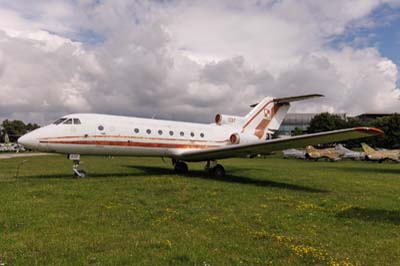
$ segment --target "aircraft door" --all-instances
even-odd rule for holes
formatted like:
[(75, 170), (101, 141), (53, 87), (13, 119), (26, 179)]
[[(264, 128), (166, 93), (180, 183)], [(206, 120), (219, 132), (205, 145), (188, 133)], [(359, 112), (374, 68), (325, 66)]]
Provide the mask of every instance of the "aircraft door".
[(106, 134), (106, 127), (105, 125), (101, 123), (96, 125), (96, 134), (95, 140), (96, 138), (96, 149), (101, 149), (103, 150), (105, 146), (104, 144), (106, 140), (105, 141), (104, 137)]
[(99, 124), (97, 127), (97, 135), (106, 135), (106, 130), (104, 125), (103, 124)]

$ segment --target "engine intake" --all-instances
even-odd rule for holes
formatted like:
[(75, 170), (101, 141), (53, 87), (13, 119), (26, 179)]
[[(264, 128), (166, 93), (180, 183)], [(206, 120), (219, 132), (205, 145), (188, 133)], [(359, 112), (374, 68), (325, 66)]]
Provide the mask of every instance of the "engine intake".
[(233, 135), (232, 133), (229, 139), (231, 144), (239, 144), (240, 142), (240, 135), (238, 133), (234, 133)]
[(229, 143), (234, 145), (235, 144), (242, 144), (258, 142), (261, 141), (254, 135), (245, 134), (237, 133), (232, 133), (229, 138)]

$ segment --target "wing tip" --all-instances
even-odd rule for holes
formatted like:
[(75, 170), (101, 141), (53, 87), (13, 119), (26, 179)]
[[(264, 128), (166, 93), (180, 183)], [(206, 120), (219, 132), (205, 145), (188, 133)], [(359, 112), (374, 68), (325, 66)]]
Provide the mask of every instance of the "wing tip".
[(380, 129), (371, 127), (356, 127), (355, 130), (358, 131), (370, 133), (374, 135), (380, 135), (385, 133)]

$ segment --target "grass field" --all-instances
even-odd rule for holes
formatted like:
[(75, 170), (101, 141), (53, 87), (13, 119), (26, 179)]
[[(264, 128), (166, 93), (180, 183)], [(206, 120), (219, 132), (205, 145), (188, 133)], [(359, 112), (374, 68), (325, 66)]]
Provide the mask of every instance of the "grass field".
[(357, 162), (308, 162), (271, 157), (264, 159), (234, 159), (221, 161), (227, 171), (227, 177), (220, 179), (210, 178), (202, 172), (203, 164), (188, 164), (192, 171), (190, 176), (177, 176), (171, 170), (171, 165), (156, 158), (118, 158), (84, 157), (82, 166), (91, 176), (85, 179), (71, 179), (72, 163), (62, 156), (27, 157), (18, 178), (14, 177), (17, 166), (24, 158), (0, 160), (0, 265), (254, 265), (400, 265), (400, 164)]

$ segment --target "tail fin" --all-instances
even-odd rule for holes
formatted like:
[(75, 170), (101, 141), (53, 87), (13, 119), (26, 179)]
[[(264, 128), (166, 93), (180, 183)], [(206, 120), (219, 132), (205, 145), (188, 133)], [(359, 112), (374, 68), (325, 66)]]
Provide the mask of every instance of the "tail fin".
[(261, 102), (257, 104), (251, 106), (256, 106), (245, 117), (245, 121), (242, 128), (242, 133), (247, 132), (256, 136), (260, 139), (265, 138), (267, 133), (272, 133), (277, 130), (278, 130), (285, 116), (288, 111), (290, 106), (290, 102), (302, 100), (310, 98), (319, 97), (323, 96), (319, 94), (312, 94), (310, 95), (306, 95), (293, 97), (279, 98), (274, 98), (268, 97), (264, 98)]
[(336, 150), (344, 152), (352, 152), (352, 150), (346, 148), (341, 144), (337, 144), (335, 147)]
[(4, 139), (4, 143), (7, 144), (11, 143), (10, 142), (10, 141), (9, 137), (7, 133), (5, 133)]
[(317, 150), (314, 146), (310, 145), (309, 144), (306, 148), (306, 152), (308, 153), (317, 151)]
[(368, 145), (364, 143), (361, 143), (362, 148), (365, 153), (367, 154), (371, 154), (376, 153), (376, 150), (371, 147)]

